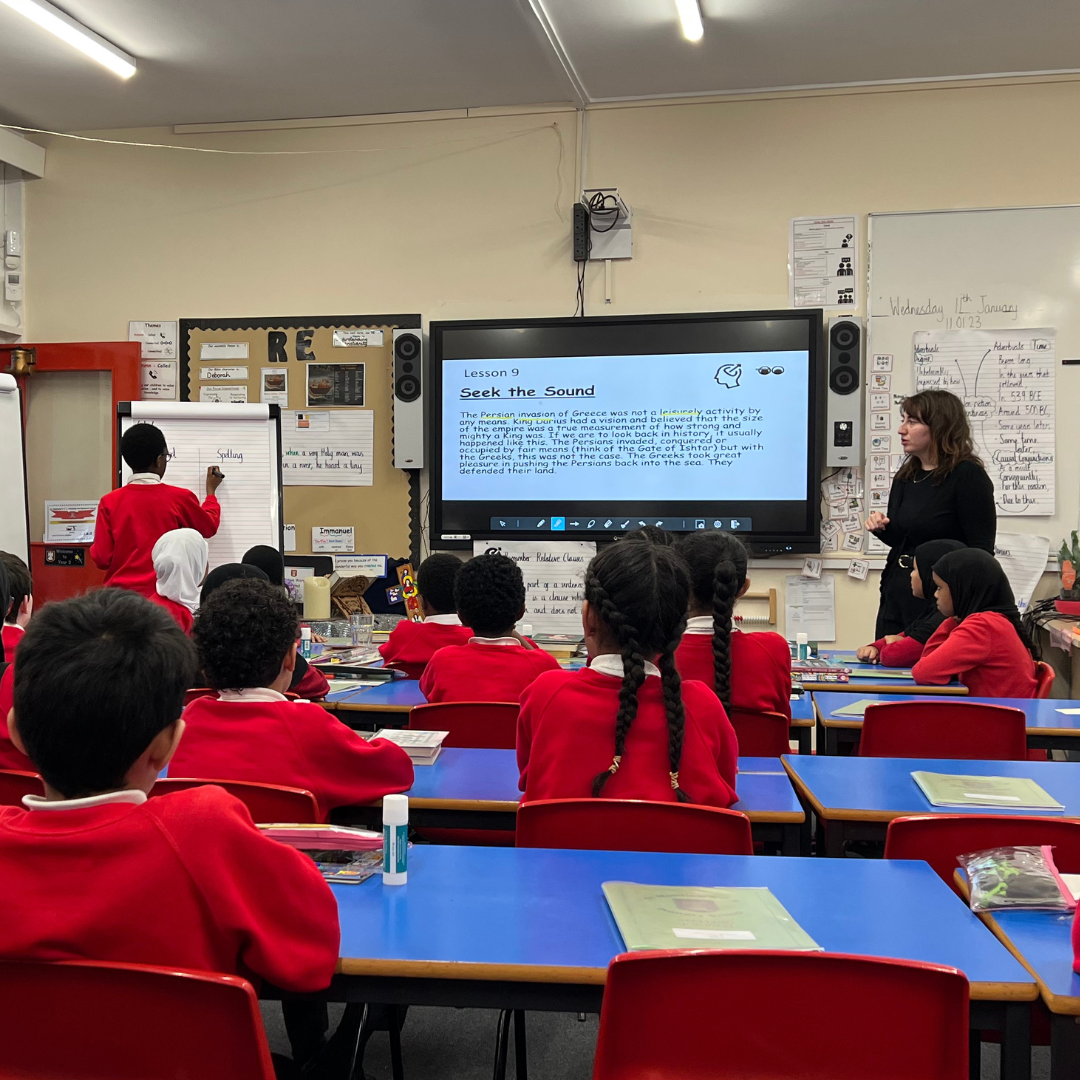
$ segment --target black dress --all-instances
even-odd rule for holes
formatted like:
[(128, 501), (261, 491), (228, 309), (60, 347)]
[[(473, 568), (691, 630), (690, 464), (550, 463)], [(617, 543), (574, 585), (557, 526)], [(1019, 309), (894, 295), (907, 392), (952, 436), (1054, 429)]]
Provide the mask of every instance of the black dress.
[(936, 539), (955, 539), (970, 547), (981, 548), (993, 554), (996, 531), (996, 512), (993, 483), (981, 466), (971, 461), (962, 461), (944, 478), (936, 481), (930, 472), (919, 469), (911, 480), (893, 479), (888, 506), (889, 525), (874, 534), (891, 548), (881, 579), (881, 596), (875, 633), (876, 640), (888, 634), (896, 634), (917, 617), (925, 602), (914, 597), (910, 588), (910, 573), (914, 549), (922, 543)]

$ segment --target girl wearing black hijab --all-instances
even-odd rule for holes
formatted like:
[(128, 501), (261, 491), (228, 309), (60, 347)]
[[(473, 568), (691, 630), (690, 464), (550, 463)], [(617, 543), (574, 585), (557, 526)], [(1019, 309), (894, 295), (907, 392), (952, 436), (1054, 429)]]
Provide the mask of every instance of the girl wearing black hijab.
[(942, 685), (958, 677), (973, 697), (1035, 698), (1038, 682), (1030, 637), (1022, 624), (1009, 581), (997, 560), (982, 549), (965, 549), (945, 555), (933, 567), (937, 605), (945, 619), (924, 647), (922, 658), (913, 668), (913, 677), (918, 684)]
[(921, 658), (924, 646), (944, 619), (937, 606), (932, 575), (933, 567), (940, 558), (953, 551), (962, 549), (965, 545), (955, 540), (942, 539), (929, 541), (918, 546), (914, 551), (910, 582), (912, 597), (924, 601), (918, 613), (900, 634), (889, 634), (857, 650), (857, 658), (861, 661), (881, 664), (888, 667), (909, 668)]

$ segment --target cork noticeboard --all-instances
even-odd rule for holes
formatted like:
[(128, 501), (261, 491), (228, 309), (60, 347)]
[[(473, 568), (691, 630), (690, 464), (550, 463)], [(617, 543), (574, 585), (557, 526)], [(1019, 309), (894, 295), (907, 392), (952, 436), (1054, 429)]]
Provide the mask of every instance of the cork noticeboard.
[[(284, 487), (284, 523), (295, 526), (296, 554), (311, 554), (313, 527), (353, 527), (356, 553), (387, 554), (398, 558), (410, 552), (410, 473), (393, 467), (392, 329), (421, 329), (421, 316), (414, 314), (292, 318), (179, 320), (180, 400), (241, 400), (281, 404), (283, 426), (293, 418), (284, 410), (360, 414), (369, 410), (372, 434), (370, 458), (364, 466), (371, 486), (323, 486), (316, 484)], [(343, 404), (363, 400), (363, 406)]]

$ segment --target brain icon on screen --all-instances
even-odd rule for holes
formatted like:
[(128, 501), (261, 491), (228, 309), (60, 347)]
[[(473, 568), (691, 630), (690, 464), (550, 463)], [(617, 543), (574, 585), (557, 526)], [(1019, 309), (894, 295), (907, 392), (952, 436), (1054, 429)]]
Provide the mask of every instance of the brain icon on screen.
[(742, 367), (741, 363), (734, 363), (721, 366), (717, 371), (714, 377), (718, 384), (729, 389), (739, 387), (742, 373)]

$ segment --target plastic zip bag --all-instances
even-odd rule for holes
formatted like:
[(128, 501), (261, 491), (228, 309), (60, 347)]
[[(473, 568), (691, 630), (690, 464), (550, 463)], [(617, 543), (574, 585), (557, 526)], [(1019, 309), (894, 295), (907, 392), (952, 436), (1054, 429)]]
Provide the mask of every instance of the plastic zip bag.
[(976, 912), (1009, 909), (1072, 911), (1076, 903), (1056, 868), (1050, 846), (1006, 846), (958, 856), (958, 861), (968, 876), (971, 910)]

